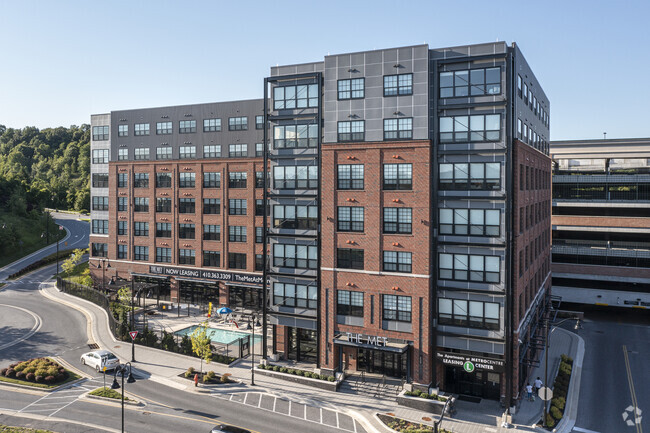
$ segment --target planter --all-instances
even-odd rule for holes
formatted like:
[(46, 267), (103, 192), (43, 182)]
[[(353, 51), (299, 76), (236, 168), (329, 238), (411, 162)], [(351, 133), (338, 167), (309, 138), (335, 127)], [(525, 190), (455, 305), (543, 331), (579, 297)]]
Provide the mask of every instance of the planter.
[(339, 381), (330, 382), (325, 380), (309, 378), (302, 376), (293, 375), (293, 374), (277, 372), (272, 370), (261, 369), (256, 366), (255, 369), (255, 373), (258, 374), (278, 378), (290, 382), (297, 383), (325, 390), (336, 392), (341, 382)]
[[(437, 400), (404, 395), (406, 391), (402, 391), (397, 397), (398, 405), (403, 406), (438, 415), (441, 415), (446, 402)], [(449, 405), (454, 405), (453, 397), (450, 397), (452, 400)]]

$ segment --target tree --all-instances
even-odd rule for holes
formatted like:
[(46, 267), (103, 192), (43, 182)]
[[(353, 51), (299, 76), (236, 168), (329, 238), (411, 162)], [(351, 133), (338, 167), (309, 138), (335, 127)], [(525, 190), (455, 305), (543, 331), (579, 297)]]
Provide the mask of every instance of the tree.
[(130, 287), (126, 286), (123, 286), (118, 290), (117, 297), (120, 304), (124, 306), (130, 306), (132, 298), (131, 291)]
[(74, 269), (82, 260), (82, 257), (85, 251), (86, 250), (80, 249), (75, 249), (70, 257), (63, 262), (61, 266), (63, 270), (68, 276)]
[(202, 371), (202, 365), (204, 360), (209, 364), (212, 359), (212, 355), (211, 340), (207, 334), (208, 322), (204, 321), (194, 330), (190, 336), (192, 344), (192, 349), (194, 354), (201, 358), (201, 373)]

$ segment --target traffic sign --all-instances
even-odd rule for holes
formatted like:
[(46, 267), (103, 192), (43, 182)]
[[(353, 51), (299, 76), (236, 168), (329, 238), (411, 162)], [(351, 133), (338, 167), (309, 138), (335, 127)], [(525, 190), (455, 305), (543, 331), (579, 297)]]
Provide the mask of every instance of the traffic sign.
[(64, 230), (64, 227), (60, 225), (59, 228), (59, 230)]
[(551, 388), (545, 387), (541, 387), (538, 392), (539, 397), (543, 400), (546, 401), (551, 400), (553, 397), (553, 392)]
[(106, 372), (107, 368), (105, 365), (102, 370), (104, 371), (102, 372)]
[(138, 334), (138, 331), (130, 331), (129, 334), (131, 336), (132, 340), (136, 340), (135, 339)]

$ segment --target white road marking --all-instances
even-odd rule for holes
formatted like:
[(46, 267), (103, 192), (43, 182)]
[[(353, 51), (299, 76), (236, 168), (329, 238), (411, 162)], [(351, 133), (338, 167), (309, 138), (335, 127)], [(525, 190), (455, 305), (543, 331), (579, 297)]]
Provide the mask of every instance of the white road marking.
[(578, 427), (574, 427), (573, 430), (578, 432), (585, 433), (600, 433), (595, 431), (583, 428)]
[(41, 328), (42, 324), (42, 319), (36, 314), (28, 310), (21, 307), (14, 306), (6, 304), (0, 304), (0, 306), (17, 309), (31, 315), (35, 322), (33, 326), (30, 331), (29, 331), (21, 337), (13, 341), (0, 346), (0, 351), (17, 344), (29, 338), (37, 332)]

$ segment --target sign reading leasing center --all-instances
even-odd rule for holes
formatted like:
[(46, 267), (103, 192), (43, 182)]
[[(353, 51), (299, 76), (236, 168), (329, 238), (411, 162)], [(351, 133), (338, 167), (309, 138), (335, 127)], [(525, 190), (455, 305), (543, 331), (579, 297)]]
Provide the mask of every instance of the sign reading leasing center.
[(503, 372), (505, 364), (503, 360), (472, 356), (447, 352), (437, 352), (437, 359), (444, 364), (462, 367), (466, 371), (470, 373), (476, 371), (488, 371), (498, 373)]

